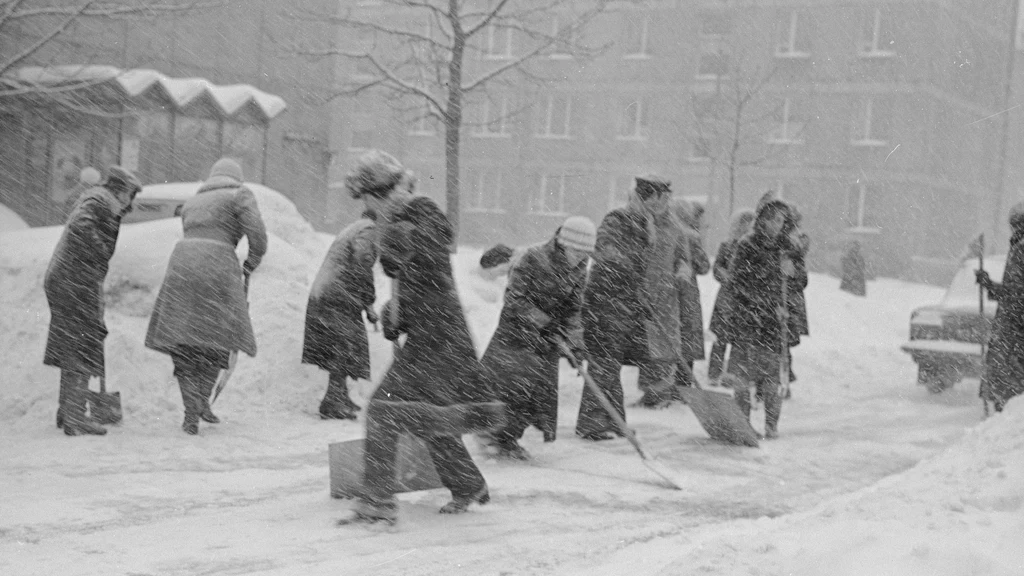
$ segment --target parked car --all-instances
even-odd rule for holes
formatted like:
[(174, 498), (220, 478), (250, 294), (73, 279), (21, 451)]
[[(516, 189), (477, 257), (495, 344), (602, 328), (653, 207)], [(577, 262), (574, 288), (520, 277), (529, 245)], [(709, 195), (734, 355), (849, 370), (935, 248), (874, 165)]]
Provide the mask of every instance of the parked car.
[[(978, 261), (973, 259), (965, 262), (956, 274), (941, 301), (937, 304), (918, 308), (912, 312), (910, 320), (910, 340), (900, 348), (909, 353), (918, 365), (918, 383), (924, 385), (931, 393), (939, 393), (967, 377), (980, 377), (983, 365), (982, 348), (987, 341), (998, 304), (985, 295), (983, 316), (980, 309), (979, 292), (975, 277)], [(985, 257), (984, 264), (992, 279), (997, 282), (1001, 280), (1005, 264), (1005, 255)]]
[(136, 223), (167, 218), (180, 217), (181, 209), (186, 200), (194, 196), (200, 186), (200, 182), (176, 182), (170, 183), (147, 185), (136, 196), (133, 202), (133, 210), (124, 217), (123, 223)]

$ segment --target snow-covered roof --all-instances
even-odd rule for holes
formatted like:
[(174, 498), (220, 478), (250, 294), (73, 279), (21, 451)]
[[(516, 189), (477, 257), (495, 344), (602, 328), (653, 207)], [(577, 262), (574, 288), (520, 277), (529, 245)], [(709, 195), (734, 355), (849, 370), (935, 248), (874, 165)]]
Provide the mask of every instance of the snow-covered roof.
[(103, 65), (65, 65), (44, 67), (23, 67), (14, 73), (17, 81), (26, 84), (48, 86), (81, 85), (85, 86), (100, 85), (117, 87), (124, 96), (130, 99), (145, 96), (154, 90), (161, 90), (177, 108), (181, 108), (204, 96), (217, 105), (225, 117), (233, 116), (249, 104), (254, 105), (269, 121), (286, 108), (286, 103), (282, 98), (262, 91), (250, 85), (240, 84), (219, 86), (203, 78), (172, 78), (154, 70), (146, 69), (124, 70), (116, 67)]

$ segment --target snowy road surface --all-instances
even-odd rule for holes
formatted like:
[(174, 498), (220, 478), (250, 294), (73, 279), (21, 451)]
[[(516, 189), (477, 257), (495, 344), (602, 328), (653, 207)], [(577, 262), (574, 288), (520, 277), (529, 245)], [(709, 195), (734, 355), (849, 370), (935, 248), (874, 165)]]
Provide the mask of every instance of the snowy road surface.
[[(34, 230), (14, 249), (7, 235), (0, 249), (0, 341), (6, 368), (0, 376), (0, 575), (172, 575), (465, 574), (469, 575), (596, 574), (985, 574), (1024, 574), (1024, 408), (1012, 402), (1007, 413), (980, 426), (976, 382), (965, 382), (938, 396), (915, 384), (915, 365), (898, 347), (906, 338), (909, 313), (915, 306), (939, 300), (940, 290), (888, 280), (871, 282), (866, 300), (837, 291), (837, 279), (813, 274), (807, 294), (812, 336), (794, 351), (794, 398), (784, 404), (779, 438), (753, 450), (712, 443), (683, 404), (655, 412), (630, 407), (627, 418), (648, 450), (679, 471), (688, 483), (682, 491), (671, 491), (646, 469), (625, 439), (594, 445), (572, 435), (582, 382), (562, 365), (559, 440), (549, 445), (530, 429), (523, 444), (535, 456), (531, 464), (494, 461), (469, 441), (489, 485), (493, 502), (456, 517), (436, 514), (447, 498), (443, 490), (403, 495), (399, 526), (391, 530), (334, 526), (351, 504), (328, 497), (327, 444), (361, 436), (363, 422), (322, 422), (314, 416), (327, 376), (298, 363), (305, 296), (326, 244), (298, 221), (268, 222), (274, 235), (265, 265), (253, 278), (252, 311), (261, 353), (245, 358), (215, 409), (224, 423), (202, 427), (199, 438), (180, 433), (180, 401), (167, 358), (141, 348), (142, 335), (165, 258), (180, 230), (163, 222), (126, 228), (108, 287), (114, 294), (108, 310), (108, 382), (125, 396), (126, 420), (104, 437), (66, 438), (53, 427), (58, 372), (40, 365), (48, 314), (38, 286), (55, 235)], [(469, 272), (478, 253), (464, 251), (455, 259), (460, 288), (480, 352), (497, 321), (501, 290)], [(385, 367), (389, 345), (371, 332), (375, 378)], [(625, 370), (627, 401), (637, 399), (635, 370)], [(705, 311), (709, 311), (716, 286), (702, 277)], [(371, 384), (362, 383), (355, 396), (366, 398)], [(755, 428), (763, 427), (763, 410), (754, 413)], [(143, 237), (148, 243), (133, 251), (131, 241)]]

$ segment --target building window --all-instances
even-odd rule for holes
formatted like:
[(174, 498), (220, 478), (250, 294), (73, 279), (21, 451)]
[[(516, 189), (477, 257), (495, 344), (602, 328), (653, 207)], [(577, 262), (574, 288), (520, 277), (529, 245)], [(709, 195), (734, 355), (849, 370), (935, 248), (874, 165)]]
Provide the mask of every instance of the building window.
[(349, 146), (349, 150), (354, 151), (361, 151), (373, 148), (374, 142), (374, 130), (353, 130), (351, 133), (351, 140)]
[(712, 146), (711, 139), (706, 136), (699, 134), (693, 135), (690, 156), (690, 161), (709, 161), (712, 157)]
[(487, 28), (483, 35), (484, 40), (484, 44), (482, 52), (482, 58), (486, 59), (503, 60), (512, 58), (512, 28), (491, 24)]
[(858, 182), (851, 187), (848, 194), (846, 212), (846, 222), (849, 227), (863, 229), (880, 229), (877, 214), (877, 194), (866, 183)]
[(720, 42), (712, 40), (704, 40), (701, 44), (701, 54), (696, 75), (698, 79), (713, 79), (728, 76), (730, 61), (730, 56), (727, 50)]
[(575, 27), (576, 23), (563, 16), (555, 15), (552, 20), (552, 24), (551, 33), (553, 38), (556, 38), (550, 55), (550, 59), (567, 60), (575, 57), (575, 47), (579, 42), (579, 29)]
[(628, 175), (618, 175), (612, 177), (610, 181), (610, 189), (608, 209), (611, 210), (625, 206), (628, 202), (630, 194), (633, 188), (635, 177)]
[(572, 108), (572, 98), (567, 95), (549, 95), (538, 119), (537, 136), (549, 138), (568, 138), (570, 134), (570, 123)]
[(637, 140), (643, 140), (647, 138), (649, 134), (648, 122), (646, 105), (642, 99), (636, 99), (623, 102), (621, 106), (621, 112), (618, 135), (618, 139)]
[(503, 96), (497, 102), (489, 98), (485, 98), (480, 105), (479, 124), (474, 134), (479, 137), (505, 137), (509, 136), (507, 121), (509, 113), (509, 102), (507, 97)]
[(548, 215), (565, 215), (565, 197), (567, 176), (563, 174), (539, 174), (533, 195), (528, 207), (530, 213)]
[(649, 16), (645, 14), (630, 14), (626, 13), (624, 23), (624, 58), (646, 58), (650, 56), (649, 47)]
[(876, 98), (868, 97), (859, 104), (854, 119), (852, 141), (853, 145), (870, 146), (885, 146), (891, 138), (892, 111), (891, 102), (886, 98)]
[(478, 212), (503, 212), (501, 201), (503, 175), (500, 171), (477, 169), (470, 169), (468, 175), (469, 194), (467, 210)]
[(707, 11), (700, 14), (700, 34), (705, 37), (722, 37), (727, 36), (732, 33), (733, 27), (733, 18), (731, 14), (719, 11)]
[(801, 14), (797, 11), (784, 12), (778, 23), (778, 31), (775, 55), (781, 58), (805, 58), (810, 57), (809, 34), (801, 28)]
[(797, 106), (792, 99), (786, 98), (777, 108), (775, 114), (776, 126), (769, 136), (769, 142), (775, 144), (802, 144), (805, 125), (804, 121), (797, 111)]
[(416, 113), (409, 131), (409, 135), (424, 136), (434, 136), (436, 133), (434, 119), (430, 113), (429, 107), (425, 105)]
[(876, 8), (865, 20), (859, 47), (859, 52), (862, 56), (871, 57), (892, 57), (895, 53), (896, 45), (890, 22), (885, 18), (880, 8)]
[(247, 181), (258, 182), (263, 182), (263, 155), (266, 131), (264, 127), (259, 125), (243, 124), (227, 121), (223, 125), (223, 147), (221, 155), (231, 157), (239, 161), (243, 169), (243, 174)]

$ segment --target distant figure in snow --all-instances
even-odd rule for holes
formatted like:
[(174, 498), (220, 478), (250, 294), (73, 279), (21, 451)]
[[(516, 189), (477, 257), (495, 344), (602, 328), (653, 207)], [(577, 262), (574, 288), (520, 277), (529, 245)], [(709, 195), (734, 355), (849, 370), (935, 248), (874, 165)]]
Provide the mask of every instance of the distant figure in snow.
[[(195, 195), (186, 201), (181, 212), (184, 238), (176, 244), (151, 315), (145, 342), (146, 347), (170, 355), (181, 392), (184, 406), (183, 430), (190, 435), (198, 434), (199, 420), (215, 424), (220, 421), (212, 412), (209, 401), (220, 370), (228, 368), (230, 353), (240, 351), (255, 357), (256, 344), (247, 303), (248, 278), (259, 265), (268, 248), (267, 234), (254, 194), (244, 185), (241, 166), (234, 159), (222, 158), (216, 162)], [(234, 250), (244, 235), (248, 240), (248, 256), (240, 267)]]
[(733, 339), (730, 312), (732, 305), (730, 264), (738, 241), (749, 232), (754, 219), (754, 212), (748, 209), (737, 212), (733, 216), (728, 239), (720, 244), (713, 267), (713, 276), (720, 284), (710, 320), (709, 328), (716, 338), (710, 353), (708, 369), (708, 378), (713, 381), (719, 380), (723, 372), (729, 344)]
[[(648, 283), (648, 266), (653, 256), (658, 228), (655, 216), (666, 213), (671, 192), (670, 183), (660, 177), (636, 177), (627, 206), (613, 210), (606, 215), (598, 228), (593, 262), (584, 296), (583, 319), (584, 339), (588, 355), (590, 376), (625, 421), (624, 401), (620, 373), (623, 365), (639, 365), (651, 359), (647, 334), (648, 324), (655, 320)], [(626, 435), (606, 412), (590, 388), (583, 389), (575, 434), (586, 440), (603, 441)], [(661, 318), (676, 325), (675, 344), (678, 344), (678, 313), (674, 306)], [(677, 349), (667, 349), (664, 358), (678, 357)]]
[(1019, 203), (1011, 209), (1009, 220), (1012, 232), (1009, 248), (1001, 284), (992, 281), (987, 272), (982, 270), (976, 272), (977, 282), (987, 290), (990, 298), (999, 302), (989, 339), (985, 362), (982, 391), (986, 400), (992, 401), (996, 412), (1001, 412), (1009, 400), (1024, 393), (1024, 203)]
[(865, 260), (861, 250), (861, 245), (859, 241), (853, 239), (850, 243), (846, 252), (841, 259), (842, 278), (840, 288), (842, 290), (858, 296), (866, 296), (866, 285)]
[(508, 424), (485, 437), (498, 452), (498, 457), (525, 460), (530, 456), (518, 443), (527, 427), (533, 425), (543, 433), (544, 442), (556, 440), (558, 401), (559, 345), (564, 340), (579, 362), (585, 358), (580, 314), (589, 258), (595, 247), (596, 227), (588, 218), (577, 216), (566, 219), (547, 243), (529, 248), (511, 270), (498, 326), (482, 359), (484, 366), (495, 374), (495, 386), (500, 400), (507, 404)]
[(504, 425), (504, 405), (496, 401), (489, 374), (477, 358), (453, 279), (450, 252), (454, 232), (447, 219), (431, 198), (412, 195), (402, 184), (405, 171), (396, 158), (376, 149), (363, 155), (345, 181), (350, 194), (378, 216), (380, 260), (386, 274), (395, 280), (396, 292), (381, 313), (385, 337), (396, 341), (404, 332), (406, 339), (367, 406), (363, 493), (356, 501), (350, 515), (339, 523), (396, 522), (398, 505), (395, 495), (395, 463), (399, 434), (411, 433), (425, 440), (442, 483), (451, 491), (452, 499), (439, 512), (452, 514), (465, 512), (472, 503), (486, 504), (490, 499), (486, 482), (470, 456), (461, 437), (463, 433), (487, 431)]
[(51, 315), (44, 364), (61, 368), (59, 403), (56, 422), (68, 436), (88, 434), (103, 435), (107, 430), (86, 416), (88, 381), (91, 376), (103, 377), (105, 373), (104, 342), (108, 332), (105, 325), (103, 284), (115, 249), (122, 217), (130, 210), (132, 201), (141, 188), (141, 183), (133, 173), (118, 166), (112, 166), (106, 181), (85, 191), (74, 206), (46, 271), (44, 288)]
[(376, 217), (372, 211), (365, 211), (361, 218), (341, 231), (333, 242), (313, 283), (307, 305), (302, 359), (303, 363), (316, 365), (330, 374), (326, 393), (319, 407), (320, 417), (324, 419), (356, 419), (356, 413), (360, 408), (350, 399), (347, 378), (370, 380), (370, 361), (369, 346), (363, 314), (370, 323), (377, 324), (378, 318), (372, 307), (376, 298), (373, 269), (377, 260)]

